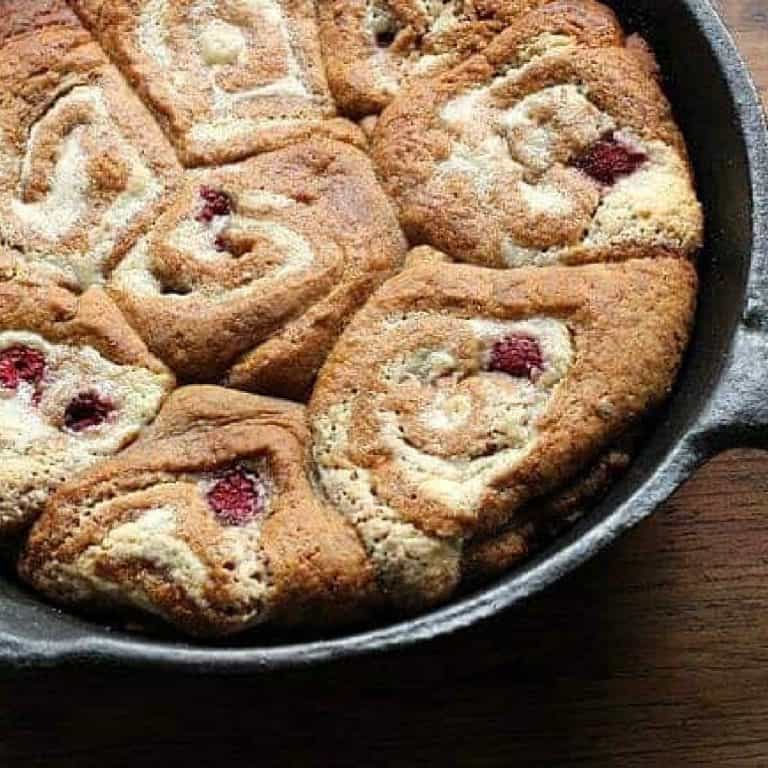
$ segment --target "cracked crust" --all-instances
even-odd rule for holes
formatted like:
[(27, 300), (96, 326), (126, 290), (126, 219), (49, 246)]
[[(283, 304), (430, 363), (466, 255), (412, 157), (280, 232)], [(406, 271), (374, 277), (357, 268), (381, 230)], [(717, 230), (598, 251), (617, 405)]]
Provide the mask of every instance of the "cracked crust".
[[(507, 525), (523, 504), (560, 486), (577, 475), (650, 408), (665, 399), (673, 383), (688, 339), (696, 297), (696, 271), (686, 261), (662, 259), (575, 268), (523, 269), (505, 272), (460, 265), (425, 263), (389, 281), (353, 320), (322, 369), (310, 403), (314, 454), (322, 487), (330, 500), (356, 525), (384, 582), (405, 601), (430, 603), (450, 593), (460, 577), (463, 540), (487, 536)], [(533, 337), (540, 351), (537, 374), (503, 373), (495, 359), (500, 341)]]
[(234, 0), (214, 4), (200, 0), (189, 1), (173, 0), (71, 0), (73, 6), (154, 113), (176, 147), (185, 166), (214, 165), (238, 160), (320, 134), (364, 147), (366, 138), (352, 122), (336, 117), (336, 107), (328, 89), (317, 36), (314, 6), (311, 0)]
[[(368, 159), (355, 149), (339, 143), (316, 139), (232, 166), (188, 175), (183, 188), (146, 238), (135, 247), (112, 276), (109, 291), (152, 350), (186, 381), (217, 383), (222, 381), (237, 388), (300, 399), (307, 396), (315, 375), (345, 323), (380, 283), (401, 265), (406, 248), (390, 204), (378, 186)], [(222, 215), (205, 215), (201, 190), (212, 190), (223, 199)]]
[(418, 0), (321, 0), (318, 7), (321, 39), (325, 55), (329, 84), (339, 106), (348, 114), (358, 117), (379, 113), (409, 83), (446, 71), (482, 48), (509, 23), (525, 11), (541, 4), (544, 0), (436, 0), (425, 2)]
[(659, 256), (689, 256), (699, 248), (702, 238), (702, 211), (696, 197), (684, 143), (649, 63), (649, 52), (636, 40), (628, 47), (613, 13), (597, 3), (556, 1), (526, 15), (504, 31), (486, 49), (450, 72), (404, 91), (377, 120), (372, 157), (385, 187), (398, 205), (402, 224), (411, 243), (428, 243), (461, 260), (494, 267), (582, 263)]
[[(20, 562), (20, 576), (58, 603), (96, 608), (133, 607), (159, 615), (188, 633), (210, 636), (231, 634), (259, 624), (335, 623), (360, 616), (377, 601), (372, 572), (356, 535), (337, 513), (317, 498), (310, 482), (307, 452), (308, 436), (302, 405), (209, 387), (188, 387), (175, 392), (146, 437), (122, 455), (100, 465), (60, 489), (32, 533)], [(247, 466), (259, 473), (269, 488), (265, 513), (241, 526), (223, 524), (206, 501), (206, 484), (222, 467)]]
[[(43, 360), (44, 370), (34, 381), (0, 382), (0, 535), (12, 534), (30, 524), (40, 512), (49, 494), (72, 474), (121, 449), (137, 436), (142, 426), (152, 420), (175, 382), (166, 368), (152, 356), (101, 289), (92, 288), (79, 298), (62, 289), (25, 280), (17, 275), (14, 279), (0, 282), (0, 358), (17, 349), (29, 350)], [(108, 399), (113, 409), (102, 425), (76, 432), (68, 426), (67, 413), (77, 397), (95, 392)]]
[(19, 250), (56, 280), (81, 289), (103, 281), (106, 272), (116, 263), (157, 212), (180, 171), (175, 155), (151, 117), (92, 39), (60, 2), (31, 2), (9, 12), (0, 31), (0, 79), (4, 90), (0, 105), (0, 241)]
[(533, 500), (520, 509), (511, 523), (488, 535), (468, 540), (462, 554), (462, 580), (471, 585), (487, 581), (508, 571), (584, 516), (627, 471), (637, 447), (637, 434), (630, 432), (589, 467), (578, 480), (540, 499)]

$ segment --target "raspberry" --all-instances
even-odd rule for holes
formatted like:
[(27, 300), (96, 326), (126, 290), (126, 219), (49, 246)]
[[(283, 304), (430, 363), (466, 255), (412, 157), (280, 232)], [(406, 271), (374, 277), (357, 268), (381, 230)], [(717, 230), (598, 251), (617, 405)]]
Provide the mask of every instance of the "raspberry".
[(205, 223), (211, 222), (214, 217), (231, 215), (232, 207), (232, 199), (227, 193), (208, 186), (202, 186), (199, 191), (199, 194), (204, 203), (202, 207), (196, 216), (196, 220)]
[(45, 372), (45, 358), (40, 351), (21, 345), (15, 345), (0, 352), (0, 386), (6, 389), (16, 390), (22, 381), (33, 385), (37, 388), (41, 382)]
[(611, 134), (598, 141), (575, 160), (574, 165), (585, 173), (603, 184), (610, 185), (614, 184), (619, 177), (630, 175), (648, 159), (644, 153), (635, 150), (620, 142)]
[(207, 492), (207, 500), (217, 517), (224, 523), (230, 525), (244, 525), (251, 521), (265, 510), (266, 493), (263, 484), (258, 478), (241, 467), (235, 467), (224, 471), (219, 474), (216, 481)]
[(80, 432), (100, 425), (106, 421), (115, 408), (111, 400), (95, 392), (88, 392), (79, 394), (71, 400), (65, 411), (64, 422), (67, 429), (74, 432)]
[(499, 371), (515, 377), (525, 377), (534, 381), (544, 368), (544, 362), (540, 346), (537, 340), (531, 336), (520, 334), (515, 334), (506, 337), (495, 343), (491, 350), (489, 365), (490, 371)]
[(214, 242), (214, 246), (216, 251), (223, 252), (228, 252), (230, 249), (229, 239), (222, 233), (217, 236)]

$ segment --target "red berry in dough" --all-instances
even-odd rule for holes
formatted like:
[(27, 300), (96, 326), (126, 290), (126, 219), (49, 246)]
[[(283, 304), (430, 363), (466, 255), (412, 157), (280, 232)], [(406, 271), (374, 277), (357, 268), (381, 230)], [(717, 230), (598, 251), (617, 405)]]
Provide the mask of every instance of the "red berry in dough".
[(240, 467), (235, 467), (220, 474), (215, 482), (208, 491), (207, 496), (208, 503), (218, 518), (223, 522), (229, 525), (244, 525), (251, 521), (264, 511), (266, 493), (263, 485), (259, 478)]
[(64, 417), (64, 423), (67, 429), (74, 432), (80, 432), (100, 425), (106, 421), (115, 408), (111, 400), (95, 392), (87, 392), (79, 394), (71, 400), (66, 409)]
[(21, 382), (26, 382), (37, 387), (41, 382), (45, 372), (45, 358), (41, 352), (23, 345), (15, 345), (0, 352), (0, 386), (6, 389), (16, 390)]
[(214, 217), (231, 215), (232, 209), (232, 199), (227, 193), (208, 186), (202, 186), (199, 191), (200, 196), (203, 201), (203, 205), (196, 217), (199, 222), (209, 223)]
[(228, 252), (230, 249), (228, 238), (224, 234), (220, 234), (215, 238), (214, 245), (216, 251), (223, 252)]
[(647, 161), (647, 156), (643, 153), (633, 149), (618, 141), (614, 136), (611, 135), (600, 140), (591, 147), (574, 162), (575, 166), (591, 177), (604, 184), (611, 185), (615, 183), (619, 177), (630, 175), (636, 171), (641, 165)]
[(506, 337), (495, 343), (491, 350), (489, 365), (490, 371), (499, 371), (515, 377), (524, 377), (534, 380), (544, 368), (544, 363), (541, 348), (537, 340), (530, 336), (522, 334), (515, 334)]

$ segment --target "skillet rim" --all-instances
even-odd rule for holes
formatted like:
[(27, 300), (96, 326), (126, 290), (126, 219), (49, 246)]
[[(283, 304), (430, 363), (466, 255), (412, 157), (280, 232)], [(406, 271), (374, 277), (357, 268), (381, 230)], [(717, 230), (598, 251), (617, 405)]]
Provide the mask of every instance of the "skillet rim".
[[(197, 646), (185, 643), (88, 635), (85, 629), (80, 639), (32, 638), (8, 616), (0, 597), (0, 669), (38, 669), (85, 663), (130, 667), (175, 669), (198, 673), (243, 674), (298, 667), (364, 654), (381, 653), (459, 631), (520, 602), (562, 578), (650, 514), (686, 480), (696, 467), (725, 447), (755, 440), (740, 428), (758, 423), (757, 442), (765, 442), (765, 428), (768, 424), (768, 405), (756, 390), (757, 374), (746, 375), (742, 364), (756, 354), (768, 358), (768, 264), (768, 129), (759, 95), (731, 34), (709, 0), (679, 0), (692, 16), (701, 35), (706, 39), (730, 91), (746, 151), (753, 215), (752, 248), (741, 323), (732, 334), (729, 360), (709, 388), (709, 397), (692, 426), (680, 435), (644, 482), (640, 483), (627, 499), (580, 535), (566, 536), (549, 553), (544, 552), (496, 584), (423, 615), (380, 628), (331, 639), (263, 647), (234, 648)], [(740, 397), (724, 397), (723, 390), (736, 388)]]

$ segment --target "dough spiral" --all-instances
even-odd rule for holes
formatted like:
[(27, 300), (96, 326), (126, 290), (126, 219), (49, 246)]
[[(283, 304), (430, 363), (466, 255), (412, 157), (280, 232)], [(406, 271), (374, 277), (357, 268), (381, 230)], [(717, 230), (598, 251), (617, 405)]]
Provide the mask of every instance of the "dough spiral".
[(575, 3), (557, 0), (521, 17), (497, 37), (486, 49), (451, 71), (404, 91), (379, 119), (372, 154), (384, 186), (398, 205), (402, 224), (412, 244), (425, 243), (441, 249), (457, 259), (491, 267), (516, 267), (691, 255), (702, 245), (702, 211), (696, 196), (683, 140), (673, 121), (670, 107), (650, 68), (648, 51), (627, 43), (611, 10), (592, 2)]
[(52, 279), (82, 289), (101, 282), (156, 213), (181, 172), (173, 152), (143, 106), (74, 17), (61, 11), (58, 24), (17, 36), (0, 47), (0, 78), (4, 91), (0, 106), (0, 244), (16, 249)]
[(524, 269), (507, 272), (431, 262), (408, 270), (386, 284), (354, 319), (334, 349), (322, 371), (310, 402), (313, 449), (321, 486), (329, 499), (355, 525), (386, 588), (406, 603), (430, 602), (451, 592), (460, 578), (462, 545), (466, 540), (489, 534), (507, 524), (521, 506), (574, 478), (631, 423), (666, 396), (677, 372), (693, 312), (696, 288), (695, 270), (684, 261), (666, 259), (574, 268)]
[(367, 159), (360, 152), (339, 143), (318, 139), (254, 158), (242, 164), (188, 175), (183, 188), (157, 223), (120, 264), (109, 283), (110, 292), (151, 349), (186, 381), (228, 383), (239, 388), (297, 398), (305, 397), (318, 370), (347, 318), (402, 261), (405, 245), (389, 203), (379, 189)]

